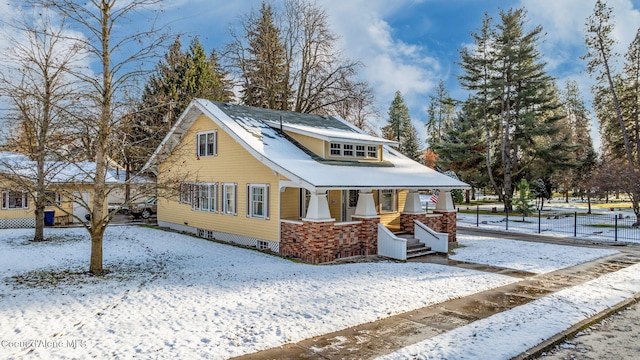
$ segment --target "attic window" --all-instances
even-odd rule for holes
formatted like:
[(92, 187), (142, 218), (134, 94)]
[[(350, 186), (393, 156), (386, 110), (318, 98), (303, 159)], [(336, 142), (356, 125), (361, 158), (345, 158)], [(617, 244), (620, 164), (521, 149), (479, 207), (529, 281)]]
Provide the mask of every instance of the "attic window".
[(357, 144), (340, 143), (332, 142), (330, 145), (330, 155), (336, 157), (348, 157), (357, 158), (378, 159), (378, 146), (373, 145)]
[(212, 132), (200, 133), (197, 134), (197, 152), (198, 156), (217, 156), (217, 131), (210, 131)]

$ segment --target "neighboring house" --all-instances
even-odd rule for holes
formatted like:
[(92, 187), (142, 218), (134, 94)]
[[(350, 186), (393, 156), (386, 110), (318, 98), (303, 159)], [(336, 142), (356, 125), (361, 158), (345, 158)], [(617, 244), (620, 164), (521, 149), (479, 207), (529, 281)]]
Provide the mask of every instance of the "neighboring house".
[[(146, 165), (155, 171), (160, 185), (172, 184), (173, 192), (166, 189), (158, 196), (158, 225), (197, 234), (201, 236), (269, 250), (315, 263), (332, 261), (337, 258), (377, 254), (378, 222), (394, 230), (413, 231), (413, 220), (418, 219), (436, 230), (449, 233), (449, 241), (455, 241), (455, 211), (452, 205), (450, 190), (470, 187), (461, 181), (448, 177), (409, 159), (392, 148), (397, 143), (367, 134), (345, 121), (334, 117), (279, 111), (221, 103), (198, 99), (192, 101)], [(439, 189), (440, 193), (436, 214), (426, 214), (420, 205), (419, 190)]]
[[(93, 199), (93, 184), (92, 179), (95, 173), (95, 162), (66, 163), (49, 161), (45, 163), (46, 183), (49, 189), (47, 196), (50, 200), (50, 205), (44, 209), (54, 211), (55, 222), (64, 224), (85, 220), (85, 216), (88, 212), (86, 207), (79, 204), (85, 203), (90, 210)], [(19, 185), (19, 183), (34, 182), (36, 177), (36, 164), (26, 156), (14, 153), (2, 152), (0, 156), (0, 191), (2, 195), (0, 210), (0, 228), (26, 228), (35, 227), (35, 207), (31, 197), (27, 190)], [(122, 186), (120, 181), (107, 173), (105, 182), (110, 186)], [(17, 177), (20, 181), (14, 181)]]

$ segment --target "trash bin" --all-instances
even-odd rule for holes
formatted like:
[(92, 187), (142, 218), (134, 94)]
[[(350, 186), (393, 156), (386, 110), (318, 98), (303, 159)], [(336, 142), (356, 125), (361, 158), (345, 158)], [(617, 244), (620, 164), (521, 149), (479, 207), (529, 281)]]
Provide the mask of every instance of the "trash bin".
[(54, 221), (55, 211), (51, 210), (45, 210), (44, 213), (44, 225), (47, 226), (54, 226)]

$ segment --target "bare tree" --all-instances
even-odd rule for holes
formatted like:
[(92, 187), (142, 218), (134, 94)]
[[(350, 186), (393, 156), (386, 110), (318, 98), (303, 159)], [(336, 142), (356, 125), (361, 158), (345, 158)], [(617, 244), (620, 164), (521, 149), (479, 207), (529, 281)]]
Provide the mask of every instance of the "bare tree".
[[(31, 0), (32, 4), (55, 10), (85, 37), (77, 38), (89, 58), (96, 66), (95, 71), (75, 71), (71, 73), (91, 89), (88, 97), (94, 109), (94, 117), (90, 114), (78, 120), (85, 129), (93, 135), (92, 141), (89, 145), (88, 153), (95, 162), (95, 173), (93, 177), (93, 198), (90, 204), (82, 204), (90, 209), (90, 222), (86, 226), (91, 238), (91, 253), (89, 271), (95, 275), (103, 272), (103, 237), (105, 229), (113, 214), (106, 211), (107, 196), (113, 188), (106, 183), (109, 147), (113, 129), (117, 128), (118, 123), (126, 114), (126, 108), (121, 108), (121, 102), (129, 92), (135, 91), (133, 80), (148, 73), (149, 69), (145, 68), (145, 64), (155, 63), (156, 51), (162, 48), (168, 36), (155, 25), (155, 17), (144, 16), (160, 11), (161, 0), (133, 0), (129, 1), (101, 0), (80, 1), (76, 0)], [(140, 24), (146, 28), (140, 29)]]
[(56, 204), (54, 192), (50, 192), (54, 186), (53, 180), (64, 167), (58, 160), (62, 156), (61, 151), (70, 140), (71, 134), (66, 125), (74, 108), (74, 101), (79, 95), (79, 91), (68, 76), (69, 72), (76, 66), (80, 49), (78, 41), (67, 37), (69, 32), (64, 22), (54, 25), (51, 19), (51, 14), (44, 8), (36, 11), (24, 12), (10, 26), (17, 36), (6, 36), (10, 41), (10, 49), (4, 53), (3, 63), (6, 71), (0, 75), (0, 91), (8, 98), (12, 116), (10, 126), (13, 136), (9, 136), (3, 148), (26, 155), (24, 156), (12, 156), (0, 159), (4, 178), (22, 191), (27, 191), (35, 206), (35, 228), (34, 241), (44, 241), (44, 212), (47, 204)]

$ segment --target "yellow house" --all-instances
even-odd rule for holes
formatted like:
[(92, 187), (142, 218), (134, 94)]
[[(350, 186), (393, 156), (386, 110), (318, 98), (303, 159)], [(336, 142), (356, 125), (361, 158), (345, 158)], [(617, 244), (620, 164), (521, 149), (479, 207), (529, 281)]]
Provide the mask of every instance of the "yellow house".
[[(54, 221), (59, 224), (83, 221), (91, 206), (93, 184), (90, 177), (95, 173), (95, 163), (91, 162), (65, 163), (55, 162), (47, 162), (45, 165), (46, 177), (48, 205), (45, 210), (54, 212)], [(35, 180), (35, 163), (31, 161), (24, 155), (4, 152), (0, 154), (0, 192), (1, 196), (0, 213), (0, 228), (28, 228), (35, 227), (34, 203), (27, 189), (20, 185), (28, 183)], [(108, 173), (106, 179), (108, 186), (120, 186), (120, 181)]]
[[(172, 184), (166, 190), (160, 192), (158, 202), (158, 225), (196, 234), (200, 236), (264, 249), (316, 263), (332, 261), (338, 258), (379, 253), (379, 232), (387, 229), (413, 232), (413, 219), (428, 223), (436, 230), (449, 233), (448, 241), (455, 241), (455, 218), (450, 195), (450, 189), (468, 188), (467, 184), (441, 174), (407, 158), (392, 148), (397, 143), (367, 134), (340, 118), (242, 106), (197, 99), (190, 104), (146, 165), (156, 173), (159, 184)], [(438, 189), (442, 193), (435, 214), (426, 214), (420, 203), (419, 190)]]

